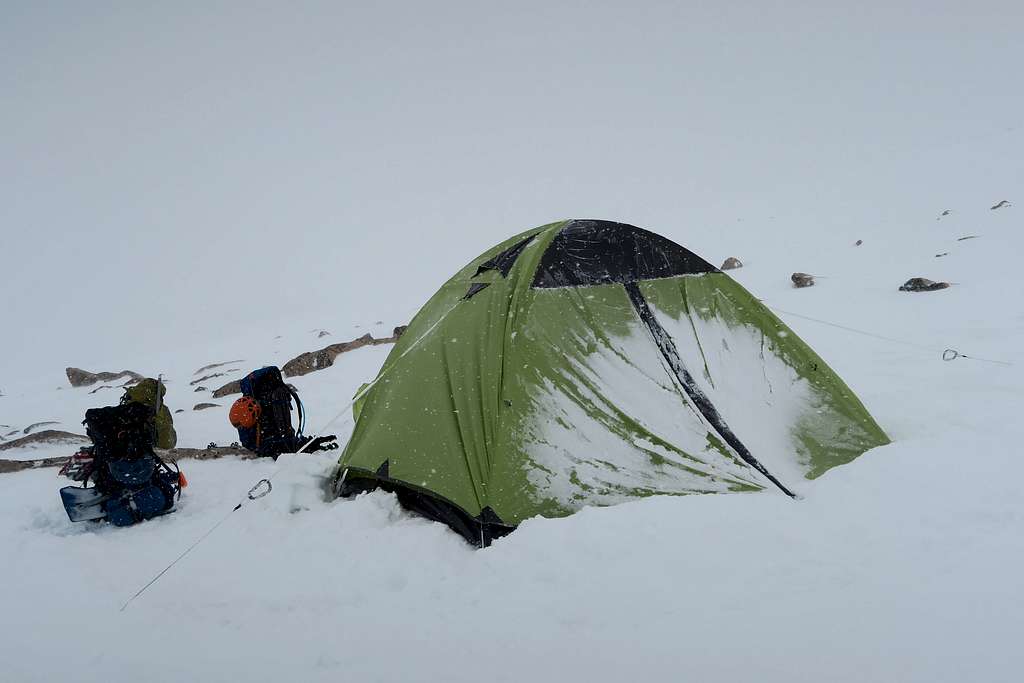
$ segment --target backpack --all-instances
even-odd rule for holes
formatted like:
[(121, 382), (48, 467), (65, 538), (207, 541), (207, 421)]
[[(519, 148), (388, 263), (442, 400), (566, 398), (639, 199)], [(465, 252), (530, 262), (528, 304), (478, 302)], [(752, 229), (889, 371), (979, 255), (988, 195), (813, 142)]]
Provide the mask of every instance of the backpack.
[(115, 487), (108, 487), (110, 497), (103, 505), (107, 520), (117, 526), (126, 526), (170, 512), (176, 497), (180, 498), (181, 478), (177, 466), (173, 469), (154, 453), (134, 460), (122, 459), (109, 461), (106, 465), (106, 472)]
[[(90, 519), (105, 519), (118, 526), (128, 526), (170, 511), (181, 490), (181, 477), (176, 465), (173, 469), (152, 451), (156, 436), (151, 409), (137, 402), (129, 402), (121, 405), (87, 410), (84, 422), (88, 436), (93, 442), (93, 469), (82, 479), (83, 487), (67, 487), (60, 491), (71, 522)], [(90, 478), (96, 483), (93, 488), (85, 488)]]
[(124, 458), (133, 459), (150, 453), (156, 440), (156, 432), (151, 410), (141, 403), (129, 402), (121, 405), (90, 409), (86, 411), (84, 422), (87, 434), (94, 444), (93, 453), (94, 458), (101, 460)]
[[(240, 441), (244, 447), (261, 455), (276, 455), (286, 452), (291, 452), (302, 438), (305, 425), (305, 415), (303, 405), (296, 392), (284, 383), (280, 370), (275, 366), (268, 366), (253, 371), (239, 382), (242, 395), (254, 399), (260, 406), (260, 415), (256, 425), (250, 428), (238, 427)], [(298, 431), (293, 428), (291, 419), (292, 403), (293, 399), (298, 413)]]

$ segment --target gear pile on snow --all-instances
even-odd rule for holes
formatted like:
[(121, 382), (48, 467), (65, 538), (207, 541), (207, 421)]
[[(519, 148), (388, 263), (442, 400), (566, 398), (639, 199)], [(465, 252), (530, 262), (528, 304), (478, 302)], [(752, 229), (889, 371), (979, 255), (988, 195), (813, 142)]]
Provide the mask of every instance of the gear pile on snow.
[[(87, 410), (84, 422), (93, 445), (90, 450), (77, 453), (62, 471), (83, 486), (68, 486), (59, 491), (70, 521), (106, 520), (117, 526), (126, 526), (170, 512), (181, 491), (184, 480), (177, 468), (168, 465), (154, 453), (153, 446), (157, 438), (157, 427), (152, 409), (140, 402), (128, 401), (119, 405)], [(95, 486), (87, 486), (91, 479)]]

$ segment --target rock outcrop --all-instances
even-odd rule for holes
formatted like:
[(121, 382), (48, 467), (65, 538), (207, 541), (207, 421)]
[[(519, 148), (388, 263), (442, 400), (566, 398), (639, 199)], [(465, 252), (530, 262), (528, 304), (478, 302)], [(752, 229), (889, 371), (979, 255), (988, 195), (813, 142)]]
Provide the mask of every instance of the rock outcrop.
[(141, 380), (143, 377), (137, 373), (127, 370), (116, 372), (102, 372), (94, 373), (78, 368), (68, 367), (65, 372), (72, 387), (80, 387), (89, 386), (98, 382), (108, 382), (127, 377), (134, 382)]
[(947, 282), (937, 282), (926, 278), (916, 277), (908, 280), (903, 285), (899, 287), (899, 291), (917, 292), (930, 291), (934, 291), (947, 288), (952, 285)]
[(232, 394), (241, 393), (240, 380), (234, 380), (226, 384), (215, 390), (212, 394), (212, 398), (221, 398)]
[(202, 403), (195, 404), (193, 408), (194, 411), (198, 411), (219, 407), (219, 404), (206, 402), (200, 402)]
[(40, 422), (34, 423), (25, 428), (22, 433), (27, 435), (31, 433), (39, 427), (60, 424), (56, 421), (44, 421)]
[(244, 360), (234, 360), (232, 361), (220, 362), (207, 365), (200, 368), (194, 372), (194, 376), (206, 371), (217, 368), (236, 363), (240, 363)]
[(743, 267), (743, 263), (737, 258), (733, 257), (728, 257), (723, 263), (720, 269), (723, 270), (731, 270), (741, 268)]
[(813, 286), (815, 283), (814, 276), (806, 273), (796, 272), (791, 275), (791, 277), (794, 287), (801, 288)]
[(370, 333), (351, 341), (333, 344), (316, 351), (304, 353), (290, 360), (281, 367), (283, 375), (289, 377), (300, 376), (332, 366), (336, 357), (343, 353), (367, 346), (375, 345), (392, 344), (396, 342), (406, 329), (406, 325), (394, 328), (392, 337), (380, 338), (374, 338)]
[(1003, 200), (990, 207), (990, 210), (996, 210), (1013, 206), (1008, 200)]
[[(178, 448), (167, 450), (157, 449), (157, 452), (164, 461), (175, 462), (186, 459), (207, 460), (231, 456), (247, 459), (257, 458), (255, 454), (236, 445), (227, 447), (211, 446), (204, 449), (184, 448)], [(0, 474), (30, 469), (52, 467), (60, 467), (68, 461), (69, 456), (23, 460), (12, 460), (0, 459)]]
[(42, 430), (17, 439), (7, 441), (0, 445), (0, 451), (4, 451), (28, 446), (45, 445), (77, 446), (90, 444), (89, 438), (84, 435), (58, 430)]

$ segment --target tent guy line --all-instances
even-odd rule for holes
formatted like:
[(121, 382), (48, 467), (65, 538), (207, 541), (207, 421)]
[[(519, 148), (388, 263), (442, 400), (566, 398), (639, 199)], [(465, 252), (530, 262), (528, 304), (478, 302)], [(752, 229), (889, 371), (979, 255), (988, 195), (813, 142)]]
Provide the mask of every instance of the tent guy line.
[(961, 358), (1006, 366), (1013, 366), (1012, 362), (1000, 360), (988, 359), (967, 355), (951, 348), (947, 348), (940, 351), (938, 348), (904, 340), (894, 338), (820, 319), (784, 310), (771, 305), (763, 299), (758, 300), (772, 311), (798, 318), (884, 341), (904, 345), (926, 351), (931, 355), (939, 352), (943, 361), (950, 361)]

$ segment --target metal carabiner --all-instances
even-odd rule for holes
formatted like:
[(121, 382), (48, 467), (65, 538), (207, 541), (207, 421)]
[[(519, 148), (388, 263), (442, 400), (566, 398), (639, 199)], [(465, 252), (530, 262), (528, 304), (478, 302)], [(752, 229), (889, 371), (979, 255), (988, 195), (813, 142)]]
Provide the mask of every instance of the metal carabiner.
[(250, 489), (247, 495), (249, 500), (255, 500), (264, 497), (272, 491), (272, 485), (269, 479), (261, 479)]

